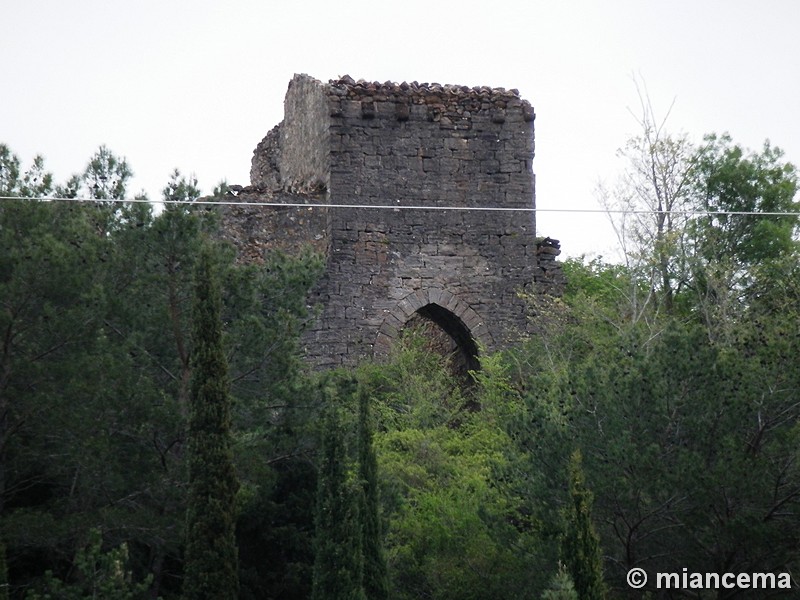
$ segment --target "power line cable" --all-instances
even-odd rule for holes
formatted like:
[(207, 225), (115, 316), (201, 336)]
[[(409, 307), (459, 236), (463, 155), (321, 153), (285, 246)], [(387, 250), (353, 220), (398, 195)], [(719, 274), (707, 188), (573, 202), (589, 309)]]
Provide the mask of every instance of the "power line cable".
[(101, 203), (158, 204), (220, 206), (243, 206), (277, 208), (283, 207), (294, 208), (362, 209), (395, 211), (402, 210), (482, 212), (560, 213), (575, 214), (623, 214), (632, 215), (669, 214), (679, 216), (789, 216), (800, 217), (800, 212), (762, 211), (724, 211), (702, 210), (678, 210), (662, 211), (650, 209), (581, 209), (559, 208), (457, 206), (407, 205), (343, 204), (284, 202), (277, 202), (218, 200), (163, 200), (153, 201), (141, 198), (107, 199), (50, 197), (32, 197), (0, 196), (0, 200), (15, 200), (90, 203), (96, 204)]

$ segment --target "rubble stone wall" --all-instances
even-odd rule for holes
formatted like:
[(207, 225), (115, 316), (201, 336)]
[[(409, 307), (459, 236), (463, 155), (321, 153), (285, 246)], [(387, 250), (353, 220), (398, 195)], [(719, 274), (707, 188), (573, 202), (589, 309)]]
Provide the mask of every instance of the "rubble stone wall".
[(330, 131), (329, 110), (324, 88), (316, 81), (308, 77), (295, 77), (290, 83), (284, 104), (285, 116), (281, 127), (280, 144), (281, 158), (279, 164), (282, 185), (288, 190), (325, 190), (329, 183)]
[(460, 329), (454, 337), (467, 333), (482, 350), (495, 350), (532, 330), (521, 291), (557, 291), (561, 281), (555, 258), (559, 252), (557, 241), (538, 242), (535, 237), (533, 156), (534, 152), (534, 110), (515, 90), (445, 86), (437, 84), (357, 82), (347, 77), (324, 84), (303, 74), (293, 78), (286, 96), (284, 122), (266, 136), (254, 152), (250, 187), (241, 194), (247, 198), (291, 198), (290, 191), (305, 191), (302, 202), (339, 207), (290, 209), (281, 216), (257, 217), (257, 210), (249, 214), (251, 226), (238, 228), (248, 236), (247, 247), (260, 243), (265, 249), (281, 243), (273, 229), (287, 232), (281, 247), (315, 242), (326, 253), (327, 269), (312, 298), (322, 306), (320, 317), (302, 339), (307, 357), (319, 367), (351, 363), (387, 352), (409, 319), (430, 304), (438, 308), (418, 314), (446, 315), (440, 327)]

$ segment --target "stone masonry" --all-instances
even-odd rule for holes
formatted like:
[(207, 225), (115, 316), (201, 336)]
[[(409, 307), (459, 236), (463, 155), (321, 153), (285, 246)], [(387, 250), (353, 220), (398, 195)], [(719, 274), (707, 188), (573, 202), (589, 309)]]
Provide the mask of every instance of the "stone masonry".
[[(225, 208), (223, 219), (225, 234), (238, 248), (242, 260), (258, 261), (266, 250), (277, 248), (292, 252), (309, 245), (326, 256), (326, 270), (310, 301), (322, 309), (302, 340), (307, 358), (318, 367), (338, 366), (385, 354), (410, 320), (421, 317), (443, 330), (468, 357), (497, 349), (532, 331), (522, 292), (557, 293), (563, 282), (557, 261), (558, 241), (535, 239), (535, 213), (528, 211), (488, 211), (479, 209), (534, 209), (534, 110), (515, 90), (429, 84), (355, 81), (347, 76), (324, 84), (306, 75), (295, 75), (286, 94), (284, 120), (259, 143), (253, 156), (250, 186), (233, 190), (243, 205)], [(303, 206), (252, 206), (248, 203), (294, 204)]]

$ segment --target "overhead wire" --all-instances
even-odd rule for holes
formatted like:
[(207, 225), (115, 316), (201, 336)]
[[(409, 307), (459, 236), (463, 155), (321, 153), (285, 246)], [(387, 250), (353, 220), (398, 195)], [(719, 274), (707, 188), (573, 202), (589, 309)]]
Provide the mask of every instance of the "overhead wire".
[(143, 198), (103, 199), (89, 198), (0, 196), (0, 200), (19, 200), (88, 203), (172, 204), (177, 205), (228, 206), (242, 206), (276, 208), (311, 208), (389, 210), (394, 211), (405, 210), (480, 212), (558, 213), (577, 214), (620, 214), (631, 215), (668, 214), (680, 216), (791, 216), (800, 217), (800, 212), (782, 211), (726, 211), (704, 210), (680, 210), (579, 208), (502, 207), (420, 205), (406, 204), (379, 204), (315, 203), (259, 201), (211, 200), (151, 200)]

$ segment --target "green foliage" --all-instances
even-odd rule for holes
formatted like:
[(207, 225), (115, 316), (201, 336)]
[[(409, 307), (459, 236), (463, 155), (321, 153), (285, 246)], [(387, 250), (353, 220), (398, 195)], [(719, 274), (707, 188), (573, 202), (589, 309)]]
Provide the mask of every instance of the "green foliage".
[[(681, 190), (671, 197), (684, 207), (713, 213), (683, 222), (665, 220), (664, 205), (652, 205), (657, 220), (627, 253), (625, 266), (569, 260), (564, 267), (569, 281), (564, 299), (545, 308), (557, 313), (554, 319), (538, 304), (532, 307), (548, 326), (545, 338), (533, 339), (507, 357), (525, 409), (505, 416), (506, 428), (530, 469), (542, 471), (538, 482), (520, 486), (544, 521), (552, 513), (535, 502), (544, 496), (570, 507), (569, 498), (558, 494), (559, 473), (565, 472), (572, 447), (582, 450), (587, 486), (594, 492), (594, 522), (601, 536), (608, 585), (621, 588), (627, 569), (640, 566), (654, 572), (677, 572), (688, 563), (697, 571), (722, 572), (793, 571), (798, 563), (796, 518), (800, 509), (797, 439), (800, 411), (794, 399), (800, 375), (794, 360), (799, 339), (794, 325), (800, 313), (796, 215), (763, 214), (796, 212), (797, 171), (769, 143), (758, 153), (746, 152), (727, 137), (709, 136), (685, 163), (677, 146), (652, 145), (654, 164), (684, 165), (667, 182), (635, 168), (648, 161), (633, 162), (631, 174), (648, 194), (631, 197), (659, 199), (658, 191)], [(579, 559), (584, 568), (596, 563)], [(726, 215), (725, 211), (756, 213)]]
[[(562, 299), (531, 298), (532, 312), (543, 333), (498, 356), (481, 356), (481, 368), (466, 385), (411, 332), (384, 365), (363, 365), (355, 372), (307, 376), (298, 357), (297, 338), (309, 316), (305, 293), (324, 267), (317, 255), (268, 255), (262, 265), (240, 265), (229, 247), (204, 241), (216, 233), (216, 214), (192, 204), (199, 194), (195, 179), (173, 172), (163, 198), (180, 200), (156, 215), (147, 204), (4, 201), (0, 208), (0, 453), (0, 533), (8, 548), (10, 596), (31, 592), (80, 598), (90, 584), (110, 598), (140, 597), (149, 581), (149, 596), (178, 597), (185, 540), (219, 515), (226, 551), (205, 567), (193, 566), (196, 549), (186, 548), (186, 582), (223, 568), (226, 577), (239, 576), (241, 599), (322, 597), (386, 598), (399, 598), (598, 598), (604, 586), (618, 592), (630, 567), (677, 573), (685, 566), (708, 572), (797, 571), (800, 534), (799, 368), (800, 271), (792, 216), (725, 217), (719, 210), (795, 211), (796, 172), (772, 146), (751, 154), (724, 138), (709, 138), (701, 149), (652, 129), (625, 150), (658, 177), (628, 184), (655, 203), (655, 220), (630, 225), (639, 243), (624, 265), (574, 260), (563, 264), (569, 283)], [(123, 195), (131, 169), (103, 147), (83, 174), (54, 189), (57, 195), (111, 198)], [(40, 157), (26, 170), (6, 146), (0, 146), (0, 186), (7, 195), (32, 197), (52, 193), (53, 185)], [(200, 266), (214, 271), (221, 293), (213, 311), (192, 319), (195, 274)], [(207, 481), (225, 500), (208, 510), (196, 508), (216, 492), (199, 492), (198, 476), (215, 472), (188, 462), (190, 454), (221, 470)], [(693, 221), (669, 218), (669, 207), (717, 211)], [(204, 414), (235, 433), (196, 435)], [(93, 530), (104, 532), (104, 545), (83, 543)], [(203, 370), (210, 387), (198, 387)]]
[(638, 283), (624, 298), (636, 320), (685, 311), (688, 303), (698, 311), (692, 316), (702, 321), (712, 333), (722, 325), (722, 335), (727, 335), (726, 321), (739, 316), (747, 297), (746, 289), (752, 282), (752, 270), (759, 264), (793, 254), (796, 250), (795, 235), (798, 227), (797, 168), (784, 160), (782, 151), (766, 142), (760, 152), (750, 152), (733, 143), (728, 135), (707, 135), (701, 144), (693, 144), (683, 135), (673, 135), (666, 130), (665, 121), (657, 121), (647, 97), (640, 92), (642, 115), (639, 119), (640, 133), (630, 138), (619, 154), (626, 161), (617, 186), (611, 189), (601, 186), (599, 192), (601, 203), (615, 212), (611, 219), (619, 240), (623, 262)]
[(377, 366), (363, 366), (359, 372), (375, 401), (380, 424), (375, 439), (378, 458), (384, 516), (387, 522), (386, 546), (390, 578), (391, 598), (529, 598), (532, 589), (542, 589), (541, 570), (545, 562), (535, 526), (530, 523), (512, 486), (495, 478), (510, 471), (512, 462), (505, 453), (511, 443), (494, 418), (504, 408), (488, 404), (505, 401), (502, 382), (490, 389), (484, 411), (476, 410), (482, 395), (464, 391), (462, 381), (451, 373), (442, 358), (425, 352), (423, 341), (412, 335), (400, 344), (390, 362)]
[(681, 253), (685, 244), (686, 211), (692, 209), (689, 173), (694, 159), (695, 148), (685, 135), (672, 135), (666, 129), (666, 120), (658, 119), (644, 89), (636, 82), (640, 103), (641, 115), (634, 115), (639, 125), (639, 132), (629, 138), (618, 154), (626, 163), (615, 188), (609, 190), (602, 184), (598, 190), (599, 199), (606, 208), (616, 210), (611, 220), (618, 239), (624, 264), (644, 283), (646, 292), (642, 296), (636, 288), (630, 289), (631, 315), (638, 320), (644, 312), (672, 312), (675, 293), (682, 287), (686, 272), (686, 266)]
[(566, 569), (560, 565), (558, 571), (548, 587), (542, 595), (540, 600), (580, 600), (575, 588), (572, 579)]
[(459, 418), (466, 408), (461, 392), (461, 382), (455, 380), (444, 367), (439, 356), (426, 350), (424, 337), (410, 333), (394, 350), (391, 360), (381, 365), (364, 365), (361, 374), (370, 390), (379, 397), (379, 402), (375, 407), (378, 413), (378, 419), (389, 428), (410, 425), (421, 428), (433, 427)]
[(170, 176), (170, 180), (162, 191), (162, 198), (168, 202), (190, 202), (200, 197), (200, 191), (197, 185), (197, 178), (193, 175), (188, 178), (182, 175), (177, 167)]
[(385, 559), (380, 519), (380, 509), (378, 483), (378, 469), (376, 452), (374, 447), (372, 425), (370, 421), (370, 398), (363, 384), (358, 391), (358, 456), (359, 478), (362, 488), (361, 498), (363, 503), (360, 511), (362, 546), (364, 565), (364, 574), (363, 578), (366, 600), (384, 600), (388, 598), (389, 588), (386, 559)]
[[(293, 258), (277, 252), (267, 257), (264, 264), (256, 266), (239, 266), (227, 269), (223, 282), (225, 290), (225, 304), (223, 317), (227, 325), (227, 353), (230, 358), (232, 373), (232, 389), (237, 401), (237, 422), (246, 422), (249, 428), (260, 428), (265, 435), (266, 423), (275, 424), (275, 406), (285, 406), (294, 415), (300, 402), (294, 402), (308, 392), (297, 389), (300, 367), (297, 339), (310, 316), (306, 301), (306, 292), (322, 272), (322, 262), (318, 256), (309, 252)], [(272, 402), (264, 403), (264, 398), (271, 398)], [(287, 413), (276, 413), (282, 417)]]
[(103, 552), (102, 535), (98, 529), (92, 529), (89, 533), (89, 538), (85, 546), (77, 552), (74, 562), (75, 572), (69, 582), (60, 580), (50, 571), (46, 572), (40, 591), (32, 591), (25, 595), (26, 600), (83, 600), (87, 598), (101, 598), (105, 600), (141, 600), (149, 590), (149, 580), (138, 583), (133, 582), (131, 573), (128, 567), (129, 557), (127, 544)]
[[(137, 580), (152, 574), (152, 594), (172, 598), (179, 594), (187, 497), (186, 434), (192, 371), (190, 324), (193, 276), (204, 236), (215, 231), (214, 213), (183, 203), (154, 215), (148, 204), (94, 204), (3, 200), (0, 210), (0, 320), (5, 342), (0, 347), (0, 404), (5, 417), (0, 426), (0, 529), (8, 547), (12, 595), (42, 577), (47, 569), (64, 582), (75, 569), (76, 543), (100, 525), (111, 548), (126, 544), (130, 551), (130, 568)], [(320, 259), (309, 254), (296, 260), (283, 256), (269, 257), (264, 267), (237, 265), (229, 248), (215, 244), (210, 253), (222, 283), (223, 350), (230, 367), (231, 393), (237, 402), (231, 418), (236, 427), (235, 458), (247, 488), (238, 499), (246, 510), (239, 522), (251, 540), (294, 540), (295, 554), (273, 553), (272, 571), (249, 578), (243, 594), (258, 590), (281, 597), (307, 597), (313, 553), (311, 547), (314, 476), (307, 467), (314, 448), (305, 384), (302, 378), (296, 338), (308, 313), (305, 301), (306, 290), (320, 270)], [(285, 516), (280, 528), (253, 510), (260, 505)], [(281, 594), (290, 577), (276, 576), (282, 569), (295, 573), (296, 596)], [(257, 545), (246, 545), (249, 570), (263, 554)], [(74, 177), (73, 195), (82, 195), (82, 177)], [(13, 194), (20, 194), (24, 175), (17, 175)], [(187, 191), (192, 181), (176, 176), (170, 184), (185, 182)]]
[[(260, 479), (251, 474), (243, 483), (243, 489), (240, 495), (241, 508), (237, 526), (237, 539), (240, 569), (240, 599), (253, 600), (264, 597), (291, 600), (306, 600), (311, 594), (314, 558), (313, 538), (314, 530), (314, 501), (316, 493), (316, 472), (308, 456), (297, 454), (273, 462)], [(266, 454), (262, 453), (257, 456), (264, 464)]]
[[(506, 415), (506, 428), (532, 471), (540, 470), (539, 485), (524, 485), (535, 513), (546, 519), (549, 511), (536, 505), (539, 498), (548, 497), (566, 506), (569, 499), (558, 493), (559, 474), (566, 470), (571, 447), (582, 450), (587, 486), (594, 492), (594, 521), (603, 542), (607, 583), (621, 587), (626, 570), (638, 565), (654, 572), (679, 571), (685, 563), (706, 571), (732, 570), (744, 572), (794, 568), (798, 558), (795, 548), (800, 532), (792, 523), (800, 508), (796, 494), (800, 486), (796, 438), (800, 416), (793, 392), (800, 388), (800, 374), (793, 359), (800, 341), (793, 326), (800, 309), (796, 259), (752, 270), (759, 290), (738, 318), (731, 318), (724, 336), (708, 331), (706, 324), (693, 317), (691, 304), (675, 306), (688, 314), (634, 321), (627, 318), (629, 306), (604, 293), (610, 272), (602, 269), (594, 286), (568, 297), (567, 318), (544, 339), (533, 339), (507, 357), (512, 384), (522, 397), (523, 409)], [(781, 276), (767, 284), (767, 274)]]
[(11, 150), (6, 144), (0, 144), (0, 196), (19, 196), (19, 190), (20, 159)]
[[(797, 252), (796, 230), (800, 221), (796, 214), (800, 205), (795, 199), (797, 188), (797, 174), (794, 166), (784, 161), (782, 152), (766, 142), (760, 153), (746, 151), (725, 136), (706, 136), (705, 144), (698, 152), (693, 174), (698, 208), (711, 213), (694, 220), (689, 226), (692, 240), (692, 276), (687, 286), (700, 317), (714, 336), (729, 335), (731, 321), (740, 318), (753, 296), (749, 291), (759, 271), (773, 263), (784, 263)], [(719, 214), (727, 211), (742, 214)]]
[[(126, 420), (125, 410), (110, 412), (108, 402), (126, 383), (115, 378), (118, 355), (103, 331), (103, 317), (108, 306), (108, 295), (102, 283), (107, 273), (104, 269), (87, 269), (85, 265), (104, 265), (111, 256), (110, 242), (96, 234), (96, 222), (104, 216), (81, 207), (32, 201), (4, 201), (0, 215), (0, 243), (2, 247), (0, 294), (3, 298), (0, 323), (6, 339), (0, 351), (0, 404), (4, 418), (0, 428), (2, 471), (0, 505), (4, 515), (3, 527), (14, 534), (4, 536), (10, 547), (37, 543), (25, 529), (16, 527), (7, 510), (49, 504), (60, 514), (86, 509), (99, 496), (116, 495), (118, 481), (109, 481), (100, 489), (94, 476), (115, 461), (135, 460), (137, 453), (119, 449), (108, 458), (101, 456), (111, 438), (122, 441), (113, 434)], [(65, 518), (45, 533), (49, 542), (67, 533), (74, 524)], [(108, 419), (106, 427), (95, 429), (97, 416)], [(50, 459), (55, 452), (60, 460)]]
[(39, 198), (50, 195), (53, 191), (53, 175), (45, 170), (43, 157), (39, 155), (35, 156), (32, 165), (20, 177), (21, 161), (6, 144), (0, 144), (0, 196)]
[(568, 303), (580, 296), (584, 296), (596, 299), (600, 305), (613, 304), (629, 283), (631, 279), (629, 272), (624, 266), (603, 262), (602, 258), (595, 258), (586, 263), (583, 257), (579, 259), (573, 258), (565, 260), (562, 264), (566, 281), (564, 298)]
[(602, 557), (599, 539), (592, 522), (592, 495), (585, 485), (580, 450), (575, 450), (570, 457), (568, 468), (569, 494), (569, 501), (565, 509), (566, 528), (562, 541), (561, 558), (569, 571), (578, 597), (583, 600), (602, 600), (605, 596), (605, 588), (603, 580)]
[[(505, 416), (506, 428), (528, 470), (541, 476), (520, 486), (534, 513), (546, 522), (553, 512), (540, 503), (546, 497), (566, 507), (576, 504), (559, 494), (571, 447), (582, 450), (587, 487), (594, 492), (594, 522), (602, 538), (608, 584), (619, 588), (627, 570), (638, 565), (654, 572), (677, 572), (688, 563), (699, 572), (793, 570), (799, 559), (795, 542), (800, 535), (792, 520), (798, 513), (797, 426), (800, 416), (795, 400), (800, 373), (791, 358), (797, 351), (796, 319), (800, 313), (796, 214), (796, 209), (797, 169), (768, 143), (760, 152), (747, 152), (726, 137), (709, 136), (702, 147), (687, 146), (683, 138), (672, 139), (646, 117), (644, 134), (626, 147), (629, 166), (619, 200), (624, 208), (653, 210), (645, 217), (625, 213), (616, 224), (627, 242), (624, 266), (571, 260), (563, 266), (569, 282), (563, 300), (531, 305), (546, 334), (507, 354), (524, 409)], [(669, 207), (711, 212), (691, 219), (670, 219)], [(587, 568), (596, 563), (582, 559), (577, 562)]]
[(9, 584), (7, 560), (6, 547), (4, 543), (0, 539), (0, 600), (9, 600)]
[(229, 188), (227, 181), (223, 179), (213, 188), (211, 196), (217, 198), (224, 196), (228, 192)]
[(797, 190), (797, 174), (794, 166), (784, 161), (782, 151), (766, 142), (760, 153), (746, 151), (740, 146), (734, 144), (729, 136), (708, 135), (704, 140), (704, 144), (698, 151), (693, 170), (694, 182), (699, 199), (698, 208), (712, 212), (693, 223), (700, 256), (709, 263), (726, 263), (732, 259), (743, 269), (759, 262), (775, 258), (794, 249), (793, 233), (798, 224), (797, 215), (771, 216), (712, 214), (716, 212), (771, 213), (796, 213), (800, 204), (794, 200)]
[(203, 248), (196, 272), (195, 298), (192, 316), (192, 379), (189, 424), (189, 492), (187, 514), (187, 537), (183, 597), (189, 600), (236, 598), (238, 594), (238, 572), (235, 536), (235, 502), (238, 483), (233, 464), (231, 424), (231, 407), (227, 362), (223, 352), (220, 292), (212, 264), (210, 250)]
[(4, 144), (0, 144), (0, 196), (7, 196), (31, 198), (41, 198), (53, 195), (62, 198), (76, 198), (80, 196), (100, 200), (120, 200), (126, 197), (128, 183), (133, 174), (125, 159), (117, 156), (105, 146), (101, 146), (92, 157), (82, 173), (73, 175), (64, 184), (54, 185), (52, 174), (46, 170), (43, 157), (39, 155), (35, 156), (30, 167), (22, 172), (20, 159)]
[(84, 171), (82, 177), (83, 185), (89, 197), (97, 200), (112, 199), (120, 200), (126, 198), (127, 184), (133, 174), (126, 160), (118, 157), (103, 144), (93, 156)]
[(362, 548), (362, 529), (359, 511), (360, 506), (361, 486), (349, 476), (345, 435), (335, 390), (327, 389), (326, 394), (326, 404), (318, 473), (318, 486), (315, 519), (315, 557), (311, 598), (315, 600), (362, 600), (366, 598), (363, 585), (364, 568)]

